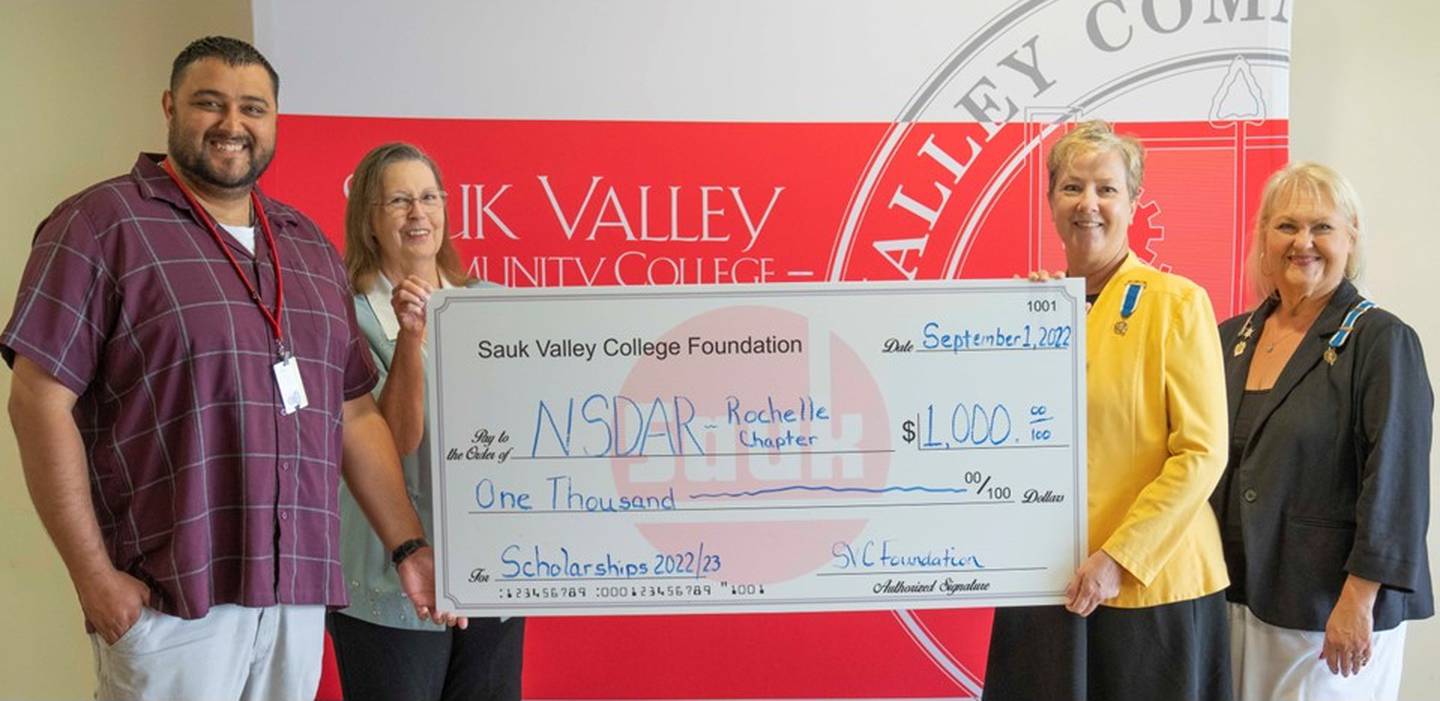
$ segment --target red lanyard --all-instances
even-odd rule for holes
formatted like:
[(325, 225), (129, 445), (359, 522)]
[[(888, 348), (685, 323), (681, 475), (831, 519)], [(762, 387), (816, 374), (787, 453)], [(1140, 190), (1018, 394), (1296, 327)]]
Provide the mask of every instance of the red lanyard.
[(252, 189), (250, 196), (252, 205), (268, 245), (276, 279), (276, 304), (273, 312), (265, 306), (259, 292), (222, 238), (215, 222), (208, 212), (197, 201), (175, 172), (170, 160), (166, 159), (162, 166), (185, 197), (190, 206), (205, 225), (207, 230), (230, 262), (235, 272), (245, 285), (252, 299), (271, 327), (279, 347), (282, 360), (290, 355), (284, 343), (281, 322), (283, 311), (283, 274), (280, 264), (275, 239), (259, 198)]

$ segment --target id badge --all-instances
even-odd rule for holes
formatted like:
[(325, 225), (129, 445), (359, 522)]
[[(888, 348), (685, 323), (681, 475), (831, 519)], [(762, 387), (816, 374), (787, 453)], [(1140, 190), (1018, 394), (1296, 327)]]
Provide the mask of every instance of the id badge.
[(298, 363), (293, 355), (288, 355), (283, 359), (272, 366), (283, 405), (282, 414), (289, 415), (309, 405), (308, 400), (299, 370)]

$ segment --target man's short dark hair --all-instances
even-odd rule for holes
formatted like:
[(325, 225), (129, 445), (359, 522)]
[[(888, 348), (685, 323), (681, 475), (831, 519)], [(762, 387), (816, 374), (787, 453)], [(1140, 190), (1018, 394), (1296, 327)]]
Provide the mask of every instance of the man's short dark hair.
[(242, 40), (221, 36), (207, 36), (192, 42), (179, 53), (174, 61), (170, 78), (170, 88), (173, 93), (178, 87), (184, 72), (191, 64), (206, 58), (217, 58), (232, 67), (252, 65), (260, 65), (266, 70), (272, 81), (272, 87), (278, 99), (279, 76), (265, 57), (250, 44)]

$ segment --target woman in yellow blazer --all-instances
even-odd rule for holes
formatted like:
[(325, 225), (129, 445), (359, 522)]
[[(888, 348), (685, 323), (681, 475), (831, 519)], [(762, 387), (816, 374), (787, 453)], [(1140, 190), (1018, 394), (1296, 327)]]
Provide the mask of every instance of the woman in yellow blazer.
[(1204, 290), (1189, 280), (1148, 267), (1129, 250), (1127, 234), (1143, 172), (1143, 149), (1135, 138), (1115, 134), (1106, 122), (1083, 122), (1053, 145), (1047, 161), (1051, 218), (1067, 253), (1068, 275), (1085, 277), (1087, 297), (1088, 503), (1090, 554), (1067, 585), (1065, 606), (998, 609), (995, 616), (984, 699), (1229, 701), (1228, 634), (1223, 592), (1228, 583), (1216, 519), (1207, 501), (1225, 467), (1228, 424), (1221, 354), (1212, 308)]

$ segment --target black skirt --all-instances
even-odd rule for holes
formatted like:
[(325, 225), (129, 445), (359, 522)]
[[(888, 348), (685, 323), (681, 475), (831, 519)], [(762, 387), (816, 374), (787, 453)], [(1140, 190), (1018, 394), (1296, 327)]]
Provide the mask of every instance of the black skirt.
[(983, 696), (984, 701), (1230, 701), (1232, 696), (1229, 635), (1223, 591), (1197, 599), (1152, 607), (1129, 609), (1101, 606), (1088, 618), (1081, 618), (1058, 606), (1001, 608), (995, 611)]

